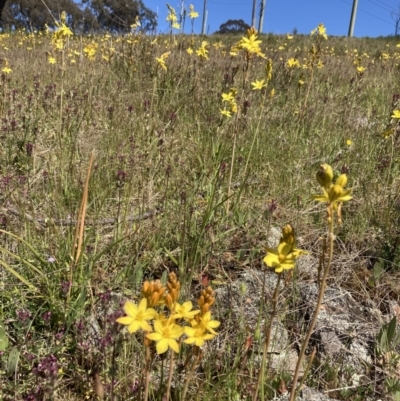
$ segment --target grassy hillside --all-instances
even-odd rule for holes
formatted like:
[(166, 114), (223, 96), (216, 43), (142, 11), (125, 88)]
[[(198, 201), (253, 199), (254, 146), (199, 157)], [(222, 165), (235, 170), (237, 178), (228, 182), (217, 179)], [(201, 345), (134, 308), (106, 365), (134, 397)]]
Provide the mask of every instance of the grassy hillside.
[[(150, 399), (163, 399), (170, 357), (158, 357), (154, 344), (143, 348), (143, 332), (130, 335), (115, 319), (123, 315), (122, 308), (127, 298), (138, 304), (142, 285), (146, 280), (167, 280), (167, 273), (175, 272), (181, 284), (181, 301), (195, 301), (209, 284), (214, 290), (229, 285), (245, 272), (265, 270), (268, 276), (277, 274), (263, 263), (271, 230), (291, 223), (299, 237), (298, 244), (318, 259), (321, 240), (327, 232), (326, 208), (311, 197), (321, 192), (315, 174), (323, 163), (331, 165), (335, 177), (346, 173), (353, 200), (343, 204), (342, 225), (335, 224), (333, 266), (329, 275), (360, 299), (378, 300), (385, 313), (388, 301), (399, 299), (400, 228), (400, 119), (400, 42), (395, 38), (362, 39), (326, 38), (322, 29), (309, 36), (259, 36), (252, 33), (236, 37), (161, 36), (150, 37), (136, 33), (124, 36), (72, 36), (62, 24), (55, 33), (29, 34), (22, 32), (0, 35), (0, 137), (1, 235), (0, 306), (0, 392), (4, 400), (143, 399), (146, 371), (150, 372)], [(252, 347), (240, 367), (230, 356), (213, 353), (213, 341), (227, 341), (239, 351), (257, 336), (253, 329), (237, 323), (237, 333), (223, 331), (232, 325), (229, 315), (218, 316), (218, 295), (212, 313), (221, 323), (218, 336), (203, 348), (208, 357), (191, 360), (192, 346), (183, 343), (173, 374), (191, 378), (186, 399), (253, 400), (259, 368), (253, 357), (259, 351)], [(283, 384), (291, 388), (291, 374), (269, 370), (265, 380), (268, 397)], [(282, 273), (286, 288), (295, 290), (297, 281), (305, 279), (299, 268)], [(322, 391), (330, 387), (312, 373), (307, 380)], [(178, 400), (184, 390), (175, 377), (171, 399)], [(382, 397), (385, 384), (379, 383), (368, 391), (370, 396)], [(271, 297), (264, 299), (260, 285), (263, 313), (271, 309)], [(357, 400), (359, 389), (334, 396)], [(299, 339), (307, 327), (299, 327)], [(348, 260), (352, 267), (342, 272)], [(348, 385), (339, 381), (337, 388)]]

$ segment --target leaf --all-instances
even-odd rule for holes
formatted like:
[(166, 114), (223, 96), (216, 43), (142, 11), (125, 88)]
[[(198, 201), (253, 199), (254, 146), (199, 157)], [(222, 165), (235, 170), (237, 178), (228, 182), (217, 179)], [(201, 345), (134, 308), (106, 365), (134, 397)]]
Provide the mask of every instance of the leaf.
[(5, 351), (7, 348), (9, 343), (7, 335), (5, 330), (3, 326), (1, 324), (0, 327), (0, 351)]
[(7, 365), (7, 373), (9, 376), (15, 373), (18, 365), (20, 352), (19, 351), (16, 347), (11, 348), (11, 349), (9, 353)]
[(390, 345), (394, 339), (396, 334), (396, 328), (397, 320), (395, 315), (388, 325), (387, 334), (387, 340), (389, 345), (390, 347)]
[(164, 249), (168, 256), (176, 266), (179, 266), (179, 262), (178, 261), (168, 249), (164, 248)]
[(25, 278), (19, 274), (19, 273), (6, 263), (4, 261), (0, 260), (0, 265), (1, 265), (8, 271), (16, 277), (35, 292), (37, 291), (37, 288)]

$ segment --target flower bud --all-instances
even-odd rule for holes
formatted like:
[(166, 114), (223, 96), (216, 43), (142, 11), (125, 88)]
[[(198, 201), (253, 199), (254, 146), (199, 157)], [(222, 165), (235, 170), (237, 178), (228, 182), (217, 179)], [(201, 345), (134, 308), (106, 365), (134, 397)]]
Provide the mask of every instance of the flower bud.
[(295, 241), (295, 233), (293, 228), (290, 224), (286, 224), (286, 225), (282, 227), (282, 241), (290, 245), (294, 245)]
[(346, 186), (347, 182), (347, 178), (346, 174), (342, 174), (337, 178), (336, 183), (336, 184), (341, 186), (343, 188)]
[(331, 166), (327, 164), (322, 164), (319, 169), (316, 175), (316, 177), (318, 182), (323, 188), (328, 189), (331, 187), (332, 183), (333, 175), (333, 171)]
[(155, 306), (159, 300), (159, 294), (156, 292), (155, 292), (151, 295), (150, 299), (150, 303), (149, 301), (151, 307)]
[(335, 201), (340, 198), (343, 194), (344, 191), (341, 185), (336, 184), (330, 189), (329, 194), (329, 199), (331, 203)]
[(169, 309), (172, 309), (172, 307), (174, 303), (174, 302), (170, 294), (167, 294), (164, 299), (165, 299), (165, 302)]

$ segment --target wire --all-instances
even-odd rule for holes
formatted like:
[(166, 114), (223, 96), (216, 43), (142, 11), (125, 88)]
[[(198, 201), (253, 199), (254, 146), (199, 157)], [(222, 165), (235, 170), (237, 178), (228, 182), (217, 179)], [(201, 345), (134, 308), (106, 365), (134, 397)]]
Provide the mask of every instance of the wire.
[[(365, 10), (359, 7), (358, 8), (359, 10), (369, 15), (386, 23), (390, 25), (393, 25), (393, 23), (387, 21), (381, 18), (376, 16), (377, 15), (372, 14)], [(348, 1), (342, 0), (341, 1), (349, 5), (353, 5), (352, 4), (347, 2)]]
[(394, 9), (390, 8), (388, 8), (385, 6), (379, 5), (381, 4), (376, 3), (372, 0), (366, 0), (368, 1), (372, 4), (374, 4), (374, 5), (379, 7), (385, 10), (390, 12), (394, 12)]

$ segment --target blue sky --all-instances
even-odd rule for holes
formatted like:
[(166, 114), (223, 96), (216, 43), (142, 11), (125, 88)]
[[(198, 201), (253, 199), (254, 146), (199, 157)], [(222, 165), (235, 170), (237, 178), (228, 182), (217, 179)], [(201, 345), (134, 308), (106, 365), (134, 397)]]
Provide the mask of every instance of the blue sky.
[[(292, 32), (295, 27), (299, 33), (308, 34), (321, 22), (326, 26), (328, 35), (342, 36), (347, 35), (348, 31), (353, 0), (266, 0), (266, 6), (263, 29), (264, 33), (284, 34)], [(399, 11), (400, 0), (359, 0), (354, 33), (354, 37), (371, 37), (392, 35), (394, 31), (394, 24), (390, 11)], [(207, 28), (209, 33), (214, 33), (222, 23), (230, 19), (242, 19), (250, 25), (251, 20), (253, 0), (207, 0), (208, 19)], [(158, 13), (158, 30), (163, 33), (167, 32), (168, 26), (165, 21), (168, 11), (165, 1), (155, 0), (144, 0), (144, 4), (149, 8)], [(203, 0), (184, 0), (187, 10), (192, 3), (200, 15), (195, 21), (195, 33), (200, 33), (201, 29), (203, 10)], [(181, 0), (167, 0), (176, 10), (179, 15)], [(186, 21), (185, 32), (190, 33), (191, 27), (190, 22)], [(257, 11), (261, 1), (257, 0)]]

